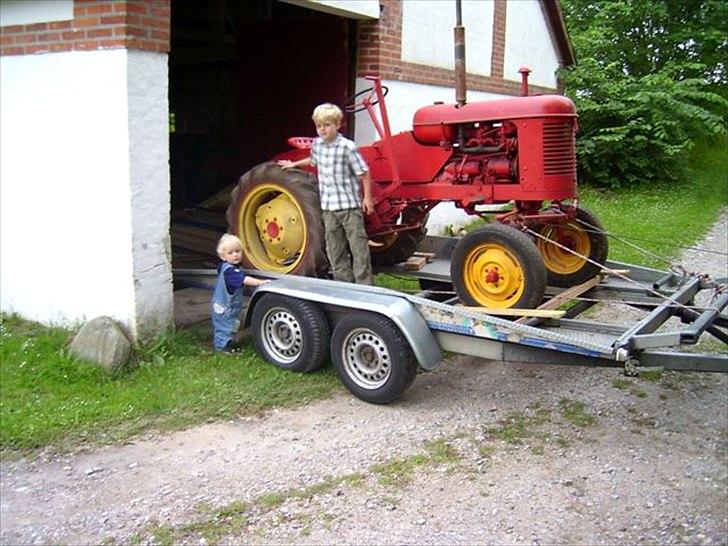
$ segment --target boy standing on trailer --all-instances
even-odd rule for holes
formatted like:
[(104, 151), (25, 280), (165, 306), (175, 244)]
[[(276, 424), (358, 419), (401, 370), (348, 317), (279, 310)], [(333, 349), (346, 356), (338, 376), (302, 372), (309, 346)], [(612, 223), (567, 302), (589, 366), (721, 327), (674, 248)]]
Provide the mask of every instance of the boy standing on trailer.
[(313, 144), (309, 157), (297, 161), (281, 160), (277, 163), (285, 169), (303, 166), (316, 166), (318, 171), (318, 185), (325, 232), (326, 251), (335, 280), (371, 285), (373, 280), (369, 250), (363, 215), (374, 212), (371, 188), (372, 184), (368, 167), (352, 141), (344, 137), (338, 132), (343, 119), (343, 112), (335, 105), (327, 103), (316, 106), (312, 116), (318, 135)]
[(224, 234), (219, 241), (217, 248), (217, 252), (222, 261), (219, 267), (219, 273), (213, 293), (212, 304), (213, 346), (216, 351), (229, 352), (233, 349), (234, 336), (240, 325), (240, 316), (243, 305), (243, 285), (250, 286), (259, 286), (271, 281), (247, 276), (239, 266), (242, 259), (242, 243), (236, 235)]

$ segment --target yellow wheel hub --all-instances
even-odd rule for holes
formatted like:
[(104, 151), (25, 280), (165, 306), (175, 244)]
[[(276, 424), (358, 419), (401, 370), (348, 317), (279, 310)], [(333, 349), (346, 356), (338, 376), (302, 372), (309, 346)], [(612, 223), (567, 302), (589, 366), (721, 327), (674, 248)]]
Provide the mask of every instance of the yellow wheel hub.
[(507, 248), (495, 243), (490, 243), (474, 247), (465, 258), (463, 270), (464, 283), (471, 296), (483, 306), (491, 308), (508, 308), (513, 306), (520, 298), (524, 291), (525, 281), (524, 271), (515, 257)]
[(299, 204), (293, 195), (284, 188), (276, 184), (271, 183), (258, 185), (244, 197), (239, 212), (238, 221), (240, 238), (243, 243), (244, 251), (254, 266), (259, 269), (280, 272), (290, 272), (299, 262), (306, 244), (305, 218)]
[(585, 265), (585, 259), (580, 256), (589, 257), (591, 250), (591, 244), (588, 233), (583, 230), (579, 225), (572, 223), (554, 226), (546, 226), (541, 231), (541, 235), (570, 250), (566, 250), (541, 238), (537, 239), (536, 244), (547, 269), (557, 274), (566, 275), (579, 271)]

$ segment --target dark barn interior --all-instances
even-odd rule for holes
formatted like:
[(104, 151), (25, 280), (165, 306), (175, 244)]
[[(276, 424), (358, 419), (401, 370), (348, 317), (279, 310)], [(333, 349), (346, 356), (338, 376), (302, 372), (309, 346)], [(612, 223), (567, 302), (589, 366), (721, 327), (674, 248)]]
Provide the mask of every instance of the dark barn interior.
[[(310, 117), (313, 107), (322, 102), (344, 103), (353, 91), (356, 23), (348, 19), (274, 0), (172, 0), (171, 49), (169, 56), (170, 157), (172, 214), (172, 241), (176, 257), (193, 250), (204, 254), (214, 253), (214, 241), (225, 229), (224, 212), (228, 205), (229, 189), (246, 170), (288, 148), (286, 141), (290, 136), (316, 136)], [(208, 236), (199, 231), (205, 228), (211, 232)]]

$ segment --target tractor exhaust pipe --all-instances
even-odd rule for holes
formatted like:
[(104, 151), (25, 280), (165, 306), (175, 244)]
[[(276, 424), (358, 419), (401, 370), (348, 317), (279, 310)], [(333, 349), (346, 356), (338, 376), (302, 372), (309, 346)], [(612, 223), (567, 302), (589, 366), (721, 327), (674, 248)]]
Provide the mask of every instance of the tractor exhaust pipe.
[(462, 24), (462, 19), (461, 0), (456, 0), (456, 25), (454, 31), (455, 76), (456, 96), (457, 107), (463, 107), (466, 103), (466, 76), (465, 53), (465, 30)]
[(529, 68), (524, 66), (519, 69), (519, 73), (521, 74), (521, 96), (529, 96), (529, 92), (528, 77), (531, 72)]

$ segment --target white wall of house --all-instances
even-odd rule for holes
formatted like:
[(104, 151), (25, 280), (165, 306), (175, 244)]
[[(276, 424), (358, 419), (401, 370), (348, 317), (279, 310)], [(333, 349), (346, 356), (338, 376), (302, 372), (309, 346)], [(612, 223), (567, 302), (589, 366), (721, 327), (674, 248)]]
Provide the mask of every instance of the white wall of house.
[(72, 323), (107, 314), (125, 324), (133, 337), (148, 338), (172, 324), (172, 291), (169, 252), (169, 186), (167, 132), (167, 55), (119, 49), (115, 50), (1, 57), (0, 67), (0, 221), (0, 309), (43, 322)]
[[(456, 22), (455, 2), (443, 2), (427, 0), (404, 0), (402, 6), (402, 60), (446, 69), (454, 69), (454, 29)], [(494, 3), (490, 1), (474, 0), (464, 0), (461, 4), (462, 23), (465, 29), (466, 63), (468, 72), (486, 76), (490, 75), (490, 64), (492, 48), (492, 36)]]
[(509, 80), (520, 80), (519, 68), (525, 65), (532, 70), (529, 76), (529, 83), (551, 88), (557, 88), (556, 70), (560, 67), (557, 52), (552, 43), (546, 20), (538, 0), (519, 0), (506, 2), (506, 43), (504, 59), (504, 77)]

